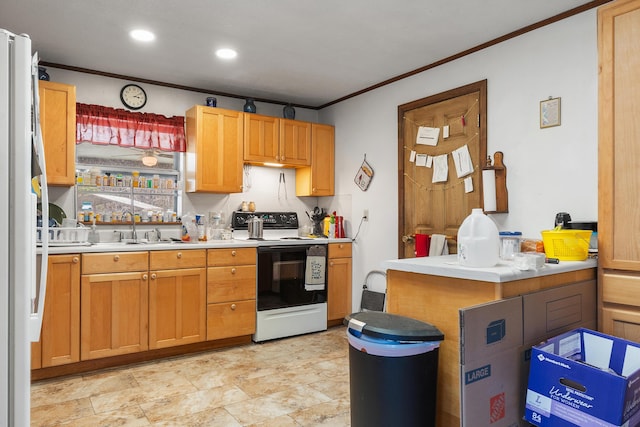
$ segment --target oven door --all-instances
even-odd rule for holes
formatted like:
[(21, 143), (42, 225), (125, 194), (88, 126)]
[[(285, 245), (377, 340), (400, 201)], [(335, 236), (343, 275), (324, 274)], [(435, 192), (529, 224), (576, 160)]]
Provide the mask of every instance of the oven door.
[(258, 247), (257, 278), (257, 286), (258, 290), (257, 301), (258, 311), (312, 304), (326, 302), (326, 245), (293, 245), (289, 246), (275, 245)]

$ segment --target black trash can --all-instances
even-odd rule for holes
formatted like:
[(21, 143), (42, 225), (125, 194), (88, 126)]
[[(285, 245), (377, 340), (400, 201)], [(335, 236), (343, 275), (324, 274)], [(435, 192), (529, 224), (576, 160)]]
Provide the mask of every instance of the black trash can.
[(370, 427), (409, 426), (424, 427), (435, 426), (436, 394), (439, 344), (444, 338), (444, 334), (433, 325), (403, 316), (380, 312), (358, 312), (346, 317), (344, 322), (348, 324), (347, 335), (350, 345), (349, 352), (351, 419), (351, 427)]

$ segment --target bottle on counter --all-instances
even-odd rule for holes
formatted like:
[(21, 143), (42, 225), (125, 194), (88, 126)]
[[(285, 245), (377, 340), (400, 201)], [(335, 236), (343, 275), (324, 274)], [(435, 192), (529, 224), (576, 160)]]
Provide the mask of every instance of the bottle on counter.
[(468, 267), (493, 267), (498, 263), (500, 251), (500, 243), (499, 232), (497, 227), (493, 220), (483, 213), (482, 209), (478, 208), (474, 208), (471, 213), (463, 222), (458, 231), (457, 239), (458, 259), (459, 264)]
[(331, 214), (329, 222), (328, 238), (336, 238), (335, 223), (336, 212), (335, 211)]

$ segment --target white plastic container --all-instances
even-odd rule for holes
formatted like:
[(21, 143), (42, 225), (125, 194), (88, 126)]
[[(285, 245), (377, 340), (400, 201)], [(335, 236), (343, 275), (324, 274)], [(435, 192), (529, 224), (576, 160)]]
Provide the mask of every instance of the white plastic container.
[(475, 207), (472, 212), (463, 222), (458, 231), (457, 241), (458, 261), (460, 265), (468, 267), (493, 267), (498, 263), (500, 251), (500, 241), (498, 228), (492, 219), (485, 215), (481, 209)]

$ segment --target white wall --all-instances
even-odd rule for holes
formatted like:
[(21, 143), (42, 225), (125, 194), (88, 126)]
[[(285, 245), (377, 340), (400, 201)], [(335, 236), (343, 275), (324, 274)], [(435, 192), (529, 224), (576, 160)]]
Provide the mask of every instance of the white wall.
[[(501, 230), (518, 230), (528, 237), (540, 238), (540, 231), (552, 228), (556, 211), (568, 211), (574, 220), (597, 220), (597, 65), (596, 10), (586, 12), (409, 78), (324, 109), (320, 113), (321, 121), (336, 125), (336, 194), (352, 194), (352, 211), (355, 217), (362, 215), (363, 209), (369, 209), (370, 221), (364, 223), (361, 233), (354, 245), (353, 301), (355, 310), (359, 307), (362, 283), (367, 272), (378, 268), (380, 261), (397, 258), (398, 218), (397, 136), (398, 132), (397, 107), (402, 104), (487, 78), (488, 94), (488, 154), (502, 150), (508, 171), (509, 213), (491, 215)], [(550, 97), (561, 97), (561, 127), (539, 129), (539, 102)], [(363, 192), (354, 185), (353, 179), (365, 153), (376, 174), (367, 192)], [(375, 282), (374, 288), (384, 286), (381, 282)]]

